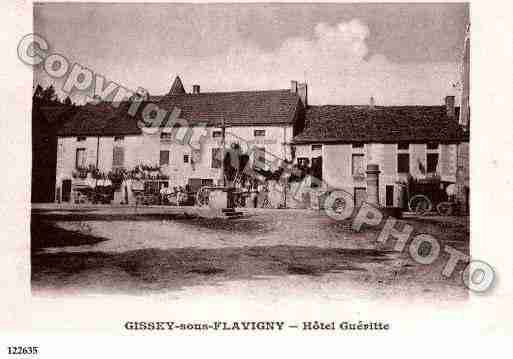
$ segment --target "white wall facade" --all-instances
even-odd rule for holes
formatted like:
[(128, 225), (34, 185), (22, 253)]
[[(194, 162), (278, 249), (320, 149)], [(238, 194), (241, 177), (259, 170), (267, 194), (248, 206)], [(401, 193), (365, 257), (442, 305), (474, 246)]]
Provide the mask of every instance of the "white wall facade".
[[(213, 133), (222, 129), (213, 127), (196, 127), (194, 128), (183, 128), (173, 137), (178, 139), (189, 138), (190, 140), (185, 144), (172, 139), (161, 139), (160, 133), (123, 136), (115, 140), (115, 136), (88, 136), (80, 140), (76, 137), (58, 137), (56, 181), (56, 188), (60, 188), (64, 179), (71, 179), (73, 184), (79, 181), (73, 178), (73, 173), (76, 169), (76, 155), (78, 147), (86, 150), (87, 165), (97, 166), (100, 171), (106, 173), (112, 170), (114, 146), (124, 147), (124, 169), (131, 169), (138, 165), (160, 165), (160, 151), (169, 151), (169, 164), (161, 165), (161, 172), (169, 176), (169, 186), (183, 186), (187, 184), (190, 178), (205, 179), (211, 179), (216, 185), (221, 179), (221, 168), (212, 168), (212, 148), (222, 148), (222, 137), (213, 137)], [(276, 160), (291, 159), (290, 144), (293, 134), (292, 125), (288, 126), (235, 126), (226, 128), (225, 142), (227, 147), (233, 143), (238, 143), (244, 152), (249, 153), (256, 147), (265, 149), (265, 157), (267, 162)], [(192, 165), (194, 150), (199, 151), (200, 155)], [(255, 130), (265, 131), (265, 136), (255, 136)], [(184, 155), (188, 155), (188, 163), (184, 162)]]
[(410, 173), (415, 178), (425, 178), (426, 174), (422, 172), (422, 168), (427, 169), (427, 153), (438, 153), (438, 165), (436, 171), (443, 181), (456, 182), (457, 158), (457, 144), (440, 144), (437, 149), (427, 149), (427, 144), (410, 144), (407, 150), (398, 149), (398, 144), (366, 143), (362, 148), (355, 148), (350, 144), (323, 144), (321, 149), (312, 150), (312, 144), (296, 145), (296, 159), (301, 157), (310, 159), (321, 156), (323, 160), (322, 179), (326, 187), (341, 189), (353, 195), (356, 188), (367, 188), (366, 179), (352, 174), (352, 154), (363, 154), (364, 162), (364, 169), (369, 163), (378, 164), (381, 172), (379, 176), (379, 191), (380, 205), (386, 205), (386, 186), (394, 186), (393, 201), (393, 206), (398, 207), (401, 201), (401, 186), (398, 182), (405, 180), (406, 175), (398, 173), (398, 153), (408, 153)]

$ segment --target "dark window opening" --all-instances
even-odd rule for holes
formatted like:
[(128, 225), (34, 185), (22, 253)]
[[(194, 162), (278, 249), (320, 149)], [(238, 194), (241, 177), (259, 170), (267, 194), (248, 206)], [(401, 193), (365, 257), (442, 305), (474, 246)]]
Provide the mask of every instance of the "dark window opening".
[(430, 173), (434, 173), (437, 171), (438, 161), (438, 153), (428, 153), (427, 156), (427, 172)]
[(362, 148), (364, 147), (364, 143), (360, 142), (358, 143), (352, 143), (352, 148)]
[(169, 159), (170, 151), (166, 150), (162, 151), (160, 151), (160, 165), (168, 165), (169, 163)]
[(172, 138), (172, 132), (161, 132), (160, 136), (161, 140), (171, 140)]
[(213, 131), (212, 136), (214, 138), (218, 138), (222, 137), (222, 131)]
[(124, 136), (115, 136), (114, 139), (114, 141), (119, 141), (124, 140)]
[(408, 154), (401, 153), (397, 155), (398, 169), (398, 173), (409, 173), (410, 171), (409, 154)]
[(183, 159), (184, 163), (189, 163), (189, 156), (190, 155), (186, 154), (183, 156)]
[(314, 188), (319, 187), (319, 182), (322, 181), (322, 156), (312, 158), (312, 175), (314, 178), (311, 183), (311, 187)]
[(311, 148), (313, 151), (318, 150), (322, 150), (322, 145), (318, 144), (314, 145), (312, 145)]
[(439, 143), (435, 142), (429, 142), (427, 145), (427, 149), (430, 150), (434, 150), (438, 149), (439, 145)]
[(399, 143), (398, 144), (398, 149), (401, 150), (407, 150), (409, 149), (409, 145), (411, 145), (407, 142), (401, 142)]
[(386, 185), (386, 206), (389, 207), (393, 207), (394, 203), (394, 186), (392, 185)]
[(265, 130), (254, 130), (254, 136), (257, 137), (262, 137), (266, 135), (265, 132)]
[(86, 140), (86, 137), (84, 136), (80, 136), (76, 138), (77, 142), (81, 142)]
[(308, 167), (309, 163), (309, 158), (304, 157), (301, 157), (297, 158), (297, 163), (299, 167)]

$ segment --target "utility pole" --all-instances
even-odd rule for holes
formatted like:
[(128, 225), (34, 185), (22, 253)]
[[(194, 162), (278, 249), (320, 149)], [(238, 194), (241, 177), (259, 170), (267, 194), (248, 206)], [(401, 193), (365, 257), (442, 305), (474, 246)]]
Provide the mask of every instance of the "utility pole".
[(221, 121), (222, 141), (222, 153), (221, 166), (222, 186), (225, 187), (226, 187), (224, 168), (225, 148), (225, 131), (226, 127), (224, 118), (223, 117)]

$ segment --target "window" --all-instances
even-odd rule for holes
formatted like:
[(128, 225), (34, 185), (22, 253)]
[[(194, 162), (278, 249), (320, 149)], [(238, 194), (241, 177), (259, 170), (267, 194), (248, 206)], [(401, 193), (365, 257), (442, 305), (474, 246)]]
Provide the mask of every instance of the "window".
[(172, 132), (161, 132), (160, 137), (162, 141), (171, 141), (172, 137)]
[(115, 167), (123, 167), (124, 163), (124, 149), (123, 147), (115, 146), (113, 149), (113, 162), (112, 166)]
[(297, 162), (299, 167), (307, 167), (309, 164), (309, 158), (303, 157), (299, 157), (298, 159), (297, 157)]
[(365, 174), (364, 163), (364, 155), (362, 154), (353, 154), (352, 157), (352, 175), (355, 176), (362, 176)]
[(386, 185), (385, 189), (386, 189), (386, 198), (385, 204), (386, 202), (386, 207), (393, 207), (394, 203), (394, 186), (392, 185)]
[(197, 163), (199, 163), (201, 160), (201, 150), (199, 149), (193, 149), (192, 154), (190, 160), (192, 164)]
[(77, 148), (76, 151), (76, 167), (77, 169), (81, 169), (86, 167), (86, 149), (84, 148)]
[(213, 179), (201, 179), (201, 186), (213, 186), (214, 182)]
[(160, 151), (160, 165), (168, 165), (169, 163), (169, 156), (170, 152), (167, 150), (162, 150), (164, 151)]
[(431, 142), (427, 144), (427, 149), (430, 150), (437, 150), (439, 145), (437, 142)]
[(318, 144), (314, 144), (316, 145), (312, 145), (311, 148), (312, 151), (322, 150), (322, 145)]
[(406, 142), (402, 142), (398, 143), (398, 150), (408, 150), (410, 144)]
[(183, 162), (185, 163), (189, 163), (189, 156), (188, 154), (184, 154), (183, 158)]
[(322, 156), (312, 158), (312, 174), (315, 179), (316, 180), (312, 180), (311, 185), (312, 188), (315, 188), (319, 186), (319, 182), (322, 181)]
[(438, 157), (439, 157), (438, 153), (428, 153), (427, 156), (427, 173), (434, 173), (437, 171), (438, 161)]
[(352, 148), (362, 148), (364, 147), (364, 143), (352, 143)]
[(222, 162), (222, 149), (220, 148), (212, 148), (212, 156), (211, 167), (214, 168), (221, 168)]
[(84, 136), (80, 136), (76, 138), (77, 142), (81, 142), (86, 140), (86, 137)]
[(398, 169), (398, 173), (408, 173), (410, 172), (409, 159), (409, 154), (405, 153), (401, 153), (397, 155)]
[(115, 142), (124, 140), (124, 136), (115, 136), (114, 139)]
[(214, 138), (221, 138), (222, 136), (222, 131), (213, 131), (212, 136)]
[(254, 130), (254, 136), (257, 137), (265, 137), (266, 133), (265, 135), (265, 130)]

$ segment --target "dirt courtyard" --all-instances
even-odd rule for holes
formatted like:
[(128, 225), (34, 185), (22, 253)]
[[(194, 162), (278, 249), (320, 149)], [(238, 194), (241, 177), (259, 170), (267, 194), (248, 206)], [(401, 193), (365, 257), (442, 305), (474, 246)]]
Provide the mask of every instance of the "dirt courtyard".
[[(359, 232), (352, 231), (349, 221), (337, 222), (319, 211), (301, 210), (246, 210), (243, 218), (234, 220), (201, 218), (179, 211), (168, 211), (100, 207), (96, 208), (34, 208), (32, 212), (31, 231), (32, 237), (32, 289), (35, 294), (50, 293), (54, 295), (89, 293), (141, 295), (174, 291), (179, 295), (189, 290), (212, 286), (221, 292), (237, 283), (243, 283), (257, 291), (272, 291), (274, 295), (285, 296), (304, 291), (314, 290), (322, 293), (325, 288), (347, 294), (357, 289), (358, 293), (371, 298), (376, 297), (412, 296), (440, 300), (460, 300), (468, 297), (461, 279), (464, 265), (460, 263), (450, 278), (446, 278), (441, 273), (449, 258), (448, 254), (441, 250), (439, 258), (432, 265), (420, 264), (412, 259), (407, 249), (402, 252), (394, 251), (395, 240), (391, 239), (383, 244), (376, 241), (382, 228), (365, 227)], [(469, 231), (468, 218), (421, 217), (398, 220), (398, 228), (407, 223), (413, 226), (415, 234), (430, 234), (437, 238), (441, 246), (448, 245), (468, 255), (469, 251)]]

